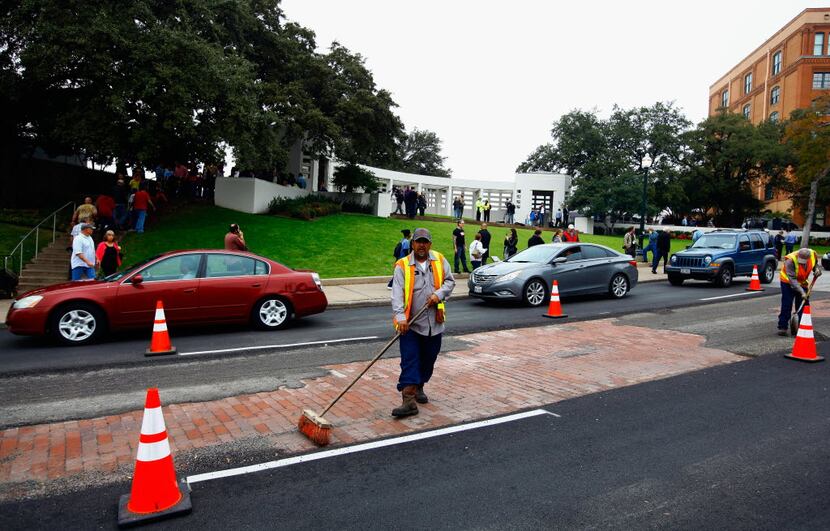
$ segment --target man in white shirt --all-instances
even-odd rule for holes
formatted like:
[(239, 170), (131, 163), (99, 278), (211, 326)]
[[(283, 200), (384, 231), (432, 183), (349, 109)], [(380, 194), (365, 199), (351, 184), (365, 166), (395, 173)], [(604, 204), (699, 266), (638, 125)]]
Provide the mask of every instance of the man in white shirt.
[(91, 235), (95, 228), (93, 224), (85, 223), (81, 225), (79, 234), (73, 238), (71, 264), (71, 281), (94, 280), (95, 276), (96, 255), (94, 242)]

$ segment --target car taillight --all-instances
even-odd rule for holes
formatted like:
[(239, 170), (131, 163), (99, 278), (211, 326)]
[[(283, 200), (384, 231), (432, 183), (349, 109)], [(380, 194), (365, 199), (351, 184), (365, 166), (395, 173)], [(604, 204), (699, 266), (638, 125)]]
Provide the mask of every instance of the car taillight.
[(316, 273), (311, 273), (313, 280), (317, 287), (319, 291), (323, 291), (323, 289), (321, 281), (319, 275)]
[(628, 262), (631, 266), (636, 267), (637, 267), (637, 262), (635, 260), (631, 260)]

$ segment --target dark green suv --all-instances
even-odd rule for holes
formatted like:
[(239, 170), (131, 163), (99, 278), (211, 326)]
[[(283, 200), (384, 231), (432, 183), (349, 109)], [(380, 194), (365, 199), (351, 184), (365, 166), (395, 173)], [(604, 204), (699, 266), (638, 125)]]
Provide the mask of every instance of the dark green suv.
[(712, 281), (723, 287), (729, 286), (735, 276), (752, 275), (753, 265), (758, 267), (760, 282), (769, 283), (773, 281), (777, 267), (777, 262), (772, 240), (766, 232), (761, 230), (714, 230), (703, 235), (690, 247), (671, 256), (669, 264), (666, 268), (669, 281), (672, 285), (681, 285), (687, 278)]

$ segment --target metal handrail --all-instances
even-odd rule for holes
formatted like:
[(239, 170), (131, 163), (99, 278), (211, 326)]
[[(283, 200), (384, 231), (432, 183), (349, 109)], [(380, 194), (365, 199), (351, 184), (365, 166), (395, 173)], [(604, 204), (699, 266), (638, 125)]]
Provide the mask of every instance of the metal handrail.
[[(34, 258), (37, 258), (39, 250), (39, 234), (41, 226), (46, 223), (51, 219), (52, 223), (52, 236), (51, 240), (53, 244), (56, 240), (57, 224), (57, 215), (69, 206), (73, 209), (70, 211), (74, 213), (76, 203), (72, 201), (66, 203), (48, 215), (42, 220), (32, 229), (25, 235), (21, 237), (21, 241), (12, 250), (9, 254), (4, 257), (4, 269), (8, 269), (9, 260), (14, 257), (15, 253), (19, 251), (19, 267), (17, 271), (18, 275), (23, 269), (24, 251), (25, 243), (34, 232)], [(14, 266), (14, 259), (12, 263)]]

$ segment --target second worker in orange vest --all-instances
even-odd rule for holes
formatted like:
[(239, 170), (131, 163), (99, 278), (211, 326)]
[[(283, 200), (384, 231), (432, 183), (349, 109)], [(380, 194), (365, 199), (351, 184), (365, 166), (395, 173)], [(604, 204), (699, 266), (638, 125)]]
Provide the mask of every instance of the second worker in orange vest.
[[(397, 388), (402, 394), (402, 405), (392, 411), (392, 415), (398, 417), (418, 414), (417, 403), (427, 403), (428, 399), (423, 389), (432, 376), (434, 365), (441, 347), (441, 341), (446, 315), (445, 302), (453, 291), (455, 283), (449, 263), (442, 254), (431, 250), (431, 234), (427, 229), (419, 228), (414, 231), (412, 242), (412, 252), (396, 262), (393, 276), (392, 297), (393, 324), (400, 333), (401, 371)], [(427, 303), (431, 307), (417, 319), (410, 320)]]
[(802, 299), (806, 296), (805, 288), (807, 288), (809, 275), (813, 274), (814, 279), (819, 277), (822, 273), (817, 253), (809, 248), (803, 248), (784, 257), (780, 272), (781, 302), (781, 308), (778, 320), (778, 335), (786, 335), (788, 326), (792, 313), (793, 303), (800, 308)]

